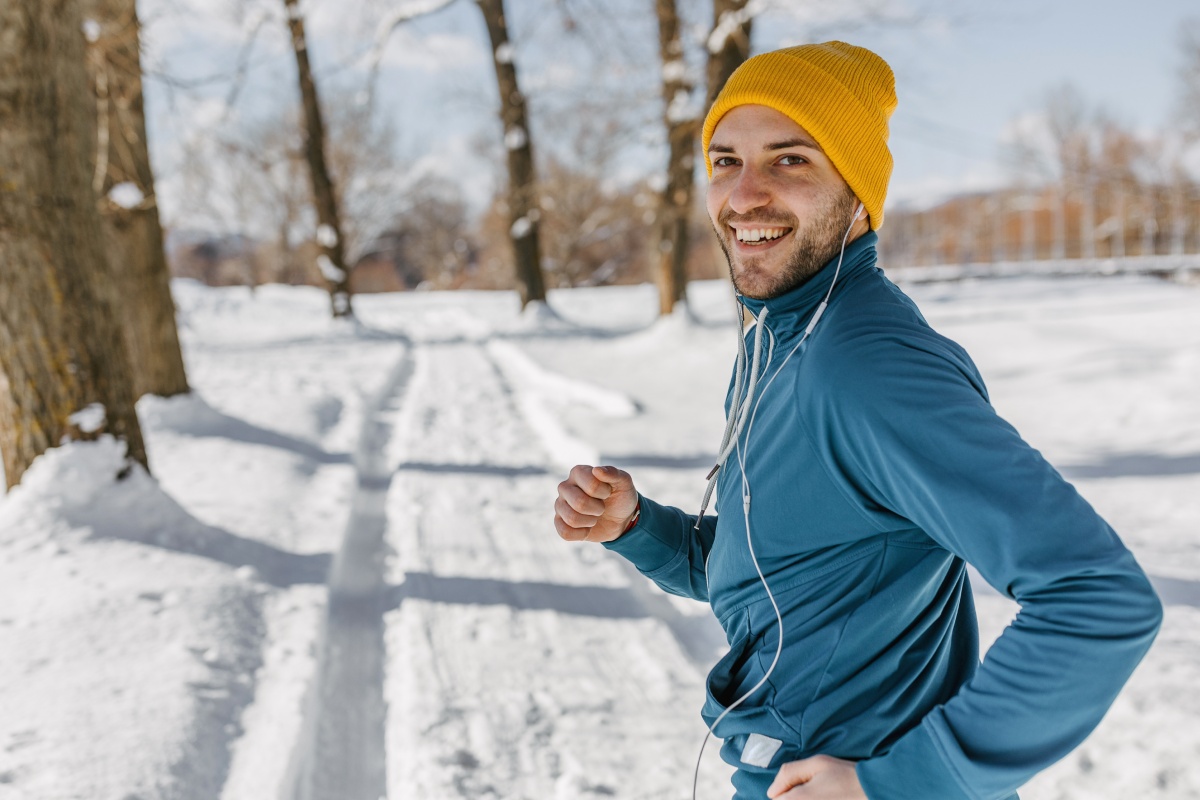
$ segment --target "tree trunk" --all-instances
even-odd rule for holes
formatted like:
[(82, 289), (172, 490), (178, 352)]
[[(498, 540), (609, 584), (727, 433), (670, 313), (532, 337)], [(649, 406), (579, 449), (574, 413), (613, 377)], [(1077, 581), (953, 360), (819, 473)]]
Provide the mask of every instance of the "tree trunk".
[(97, 191), (113, 278), (112, 287), (125, 310), (123, 331), (132, 371), (135, 398), (147, 393), (168, 396), (189, 392), (179, 340), (146, 137), (139, 46), (139, 27), (134, 0), (83, 0), (84, 16), (95, 23), (97, 36), (88, 47), (87, 62), (97, 105), (98, 146), (94, 156), (93, 189)]
[[(82, 18), (77, 0), (8, 0), (0, 5), (0, 181), (0, 371), (0, 443), (8, 487), (15, 485), (36, 456), (65, 440), (91, 439), (106, 432), (126, 441), (128, 457), (146, 465), (146, 453), (135, 412), (130, 371), (115, 314), (98, 288), (110, 279), (90, 171), (94, 151), (95, 131), (81, 32)], [(103, 418), (90, 420), (72, 415), (97, 404), (104, 409)]]
[(1067, 222), (1067, 212), (1068, 196), (1065, 179), (1056, 188), (1053, 208), (1054, 218), (1054, 229), (1051, 258), (1061, 260), (1066, 258)]
[(1007, 260), (1006, 223), (1007, 200), (1005, 192), (1001, 191), (995, 194), (996, 206), (992, 216), (992, 254), (991, 258), (993, 262), (1001, 262)]
[(331, 296), (332, 312), (335, 317), (349, 316), (353, 314), (348, 270), (344, 255), (344, 243), (334, 188), (325, 157), (324, 128), (317, 92), (308, 56), (303, 17), (298, 0), (284, 0), (296, 61), (305, 119), (305, 156), (308, 164), (318, 221), (317, 242), (321, 249), (319, 263)]
[(1027, 262), (1036, 260), (1037, 255), (1036, 238), (1036, 212), (1039, 205), (1037, 195), (1031, 191), (1021, 197), (1024, 205), (1021, 217), (1022, 235), (1022, 260)]
[(1144, 190), (1146, 194), (1143, 200), (1141, 255), (1146, 256), (1155, 254), (1155, 241), (1158, 229), (1156, 207), (1155, 190), (1153, 186), (1147, 186)]
[(503, 0), (477, 0), (489, 33), (500, 98), (500, 112), (507, 152), (510, 236), (514, 252), (519, 294), (522, 308), (532, 301), (544, 301), (546, 296), (545, 283), (540, 260), (539, 227), (540, 214), (532, 149), (525, 98), (520, 91), (507, 29)]
[(1115, 202), (1116, 208), (1113, 216), (1115, 220), (1114, 237), (1110, 256), (1116, 258), (1125, 258), (1125, 218), (1126, 214), (1125, 191), (1123, 183), (1117, 182), (1115, 194)]
[(1082, 204), (1080, 233), (1081, 245), (1081, 256), (1086, 259), (1094, 259), (1096, 255), (1095, 244), (1096, 235), (1095, 214), (1096, 208), (1095, 185), (1094, 177), (1089, 172), (1083, 176), (1083, 190), (1084, 194)]
[(685, 301), (687, 281), (686, 268), (689, 235), (689, 222), (694, 186), (694, 154), (698, 123), (691, 108), (692, 83), (688, 76), (675, 0), (657, 0), (656, 8), (658, 20), (665, 124), (669, 148), (667, 181), (660, 199), (658, 249), (658, 270), (660, 297), (660, 314), (670, 314), (677, 302)]
[(752, 16), (746, 9), (749, 0), (713, 0), (713, 14), (714, 26), (708, 42), (706, 113), (733, 72), (750, 56)]
[(1185, 240), (1187, 223), (1186, 208), (1187, 182), (1187, 173), (1177, 164), (1172, 168), (1171, 207), (1171, 239), (1170, 254), (1175, 255), (1182, 255), (1185, 251)]

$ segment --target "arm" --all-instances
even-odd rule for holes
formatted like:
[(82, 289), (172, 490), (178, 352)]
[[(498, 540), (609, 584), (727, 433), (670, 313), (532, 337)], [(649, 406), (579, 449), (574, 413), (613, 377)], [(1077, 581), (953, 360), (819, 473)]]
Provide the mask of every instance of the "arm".
[[(703, 601), (708, 601), (705, 561), (715, 534), (715, 516), (705, 516), (697, 530), (696, 517), (638, 495), (628, 474), (613, 467), (576, 466), (571, 472), (567, 480), (559, 484), (559, 496), (555, 504), (555, 525), (561, 537), (569, 541), (595, 541), (620, 554), (635, 565), (641, 573), (670, 593)], [(629, 527), (639, 509), (638, 521)]]
[(636, 566), (640, 572), (669, 593), (705, 602), (709, 602), (706, 568), (706, 560), (715, 535), (716, 516), (706, 514), (697, 530), (695, 515), (689, 515), (676, 508), (661, 505), (642, 496), (640, 517), (637, 524), (621, 537), (603, 546), (620, 554)]
[(831, 389), (818, 401), (814, 429), (822, 432), (824, 447), (857, 492), (913, 522), (944, 547), (974, 565), (993, 587), (1020, 602), (1021, 612), (990, 650), (977, 673), (948, 703), (936, 708), (881, 756), (859, 763), (856, 771), (868, 797), (995, 798), (1005, 796), (1078, 745), (1097, 724), (1152, 641), (1161, 620), (1161, 607), (1146, 577), (1113, 531), (1059, 474), (991, 409), (977, 374), (964, 353), (929, 331), (918, 331), (902, 343), (894, 336), (878, 335), (854, 342), (853, 359), (843, 352)]

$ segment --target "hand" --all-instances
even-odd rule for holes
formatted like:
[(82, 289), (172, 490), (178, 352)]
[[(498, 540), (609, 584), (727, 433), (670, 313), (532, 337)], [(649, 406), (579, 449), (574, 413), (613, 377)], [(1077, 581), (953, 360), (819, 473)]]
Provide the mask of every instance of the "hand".
[(623, 534), (637, 507), (638, 495), (629, 474), (612, 466), (595, 467), (580, 465), (572, 469), (567, 479), (558, 485), (558, 498), (555, 503), (555, 526), (561, 538), (570, 541), (608, 542), (614, 540)]
[(767, 791), (767, 796), (772, 800), (868, 800), (858, 780), (854, 762), (821, 755), (787, 763), (780, 768), (774, 781)]

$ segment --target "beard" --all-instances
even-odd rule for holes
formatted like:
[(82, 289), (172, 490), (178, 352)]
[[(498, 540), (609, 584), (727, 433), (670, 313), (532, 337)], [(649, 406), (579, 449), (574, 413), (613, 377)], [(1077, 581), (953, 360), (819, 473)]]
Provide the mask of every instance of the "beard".
[[(803, 228), (794, 216), (767, 209), (747, 215), (737, 215), (727, 207), (722, 211), (714, 228), (728, 263), (731, 280), (739, 294), (758, 300), (766, 300), (778, 297), (804, 284), (838, 254), (857, 207), (858, 199), (847, 185), (825, 194)], [(770, 272), (762, 262), (777, 255), (773, 253), (738, 255), (733, 252), (731, 239), (734, 235), (728, 225), (732, 222), (753, 223), (768, 227), (789, 227), (793, 240), (790, 252), (786, 253), (783, 267)]]

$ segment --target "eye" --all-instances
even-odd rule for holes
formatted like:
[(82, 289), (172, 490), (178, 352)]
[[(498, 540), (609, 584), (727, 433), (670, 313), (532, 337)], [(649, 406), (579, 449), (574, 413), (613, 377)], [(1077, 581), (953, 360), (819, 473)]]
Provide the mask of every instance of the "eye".
[(714, 168), (723, 167), (730, 167), (738, 165), (737, 159), (730, 156), (723, 156), (712, 159), (712, 164)]
[(789, 154), (781, 157), (778, 161), (779, 164), (785, 166), (796, 166), (809, 163), (807, 159), (799, 155)]

